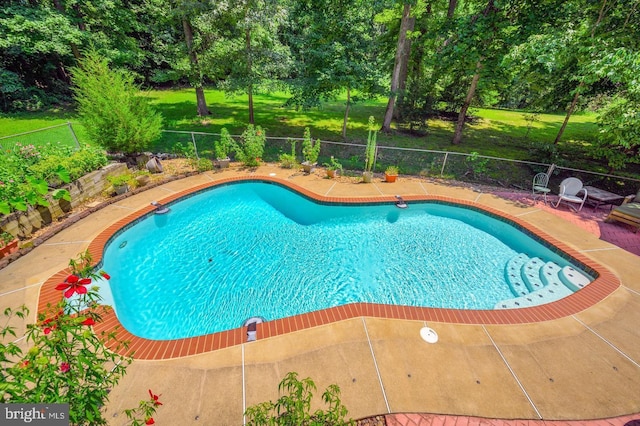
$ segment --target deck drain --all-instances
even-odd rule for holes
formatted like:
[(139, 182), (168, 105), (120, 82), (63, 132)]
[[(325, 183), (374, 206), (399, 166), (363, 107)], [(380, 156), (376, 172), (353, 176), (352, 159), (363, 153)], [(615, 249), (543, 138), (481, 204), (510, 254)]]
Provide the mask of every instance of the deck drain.
[(438, 340), (438, 335), (434, 330), (430, 328), (425, 326), (426, 327), (421, 328), (420, 333), (421, 338), (428, 343), (436, 343)]

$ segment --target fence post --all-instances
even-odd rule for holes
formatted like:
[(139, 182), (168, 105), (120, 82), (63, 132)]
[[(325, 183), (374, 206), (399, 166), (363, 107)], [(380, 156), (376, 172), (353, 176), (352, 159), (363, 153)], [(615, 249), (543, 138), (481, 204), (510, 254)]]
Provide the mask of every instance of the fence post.
[(198, 150), (197, 147), (195, 139), (195, 133), (193, 132), (191, 132), (191, 135), (193, 144), (196, 157), (197, 160), (199, 160)]
[(442, 177), (444, 172), (444, 168), (445, 168), (448, 156), (448, 152), (446, 152), (445, 155), (443, 163), (441, 170), (441, 174), (440, 176)]
[(67, 122), (70, 132), (75, 142), (77, 149), (80, 149), (80, 145), (76, 135), (72, 127), (72, 126), (71, 122)]

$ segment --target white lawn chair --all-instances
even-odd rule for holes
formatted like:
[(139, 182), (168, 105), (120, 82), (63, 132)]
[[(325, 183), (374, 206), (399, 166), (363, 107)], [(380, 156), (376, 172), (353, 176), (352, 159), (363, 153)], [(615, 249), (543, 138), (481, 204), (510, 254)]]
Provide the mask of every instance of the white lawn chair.
[(533, 180), (532, 189), (532, 193), (534, 202), (540, 197), (542, 197), (546, 205), (547, 203), (547, 195), (551, 190), (547, 187), (549, 178), (549, 175), (546, 173), (539, 173), (534, 176)]
[[(583, 187), (583, 183), (579, 179), (572, 177), (563, 180), (560, 185), (559, 199), (554, 207), (557, 208), (561, 202), (565, 202), (575, 211), (580, 211), (582, 208), (587, 198), (587, 190)], [(579, 206), (576, 210), (574, 204), (579, 204)], [(581, 196), (577, 195), (581, 193)]]

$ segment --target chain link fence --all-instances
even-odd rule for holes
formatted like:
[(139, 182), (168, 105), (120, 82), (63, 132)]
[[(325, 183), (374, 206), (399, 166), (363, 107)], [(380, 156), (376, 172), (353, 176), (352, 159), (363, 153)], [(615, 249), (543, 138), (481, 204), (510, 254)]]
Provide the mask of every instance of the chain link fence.
[(31, 131), (0, 137), (0, 149), (6, 150), (11, 149), (18, 143), (22, 145), (33, 145), (37, 147), (42, 146), (48, 143), (54, 144), (57, 143), (66, 146), (74, 147), (76, 149), (80, 149), (80, 144), (73, 128), (72, 123), (69, 122), (52, 126)]
[[(376, 159), (373, 171), (382, 174), (389, 165), (397, 166), (401, 174), (443, 178), (472, 183), (527, 190), (531, 190), (533, 177), (536, 173), (548, 171), (550, 164), (485, 156), (474, 153), (470, 154), (412, 148), (404, 148), (379, 145), (376, 150)], [(220, 137), (220, 133), (214, 133), (187, 131), (163, 130), (161, 142), (156, 146), (167, 153), (190, 156), (214, 160), (214, 144)], [(618, 176), (565, 167), (556, 166), (550, 178), (549, 186), (553, 191), (557, 190), (562, 179), (572, 176), (580, 179), (584, 184), (598, 187), (623, 195), (634, 194), (640, 187), (640, 179)], [(47, 142), (58, 142), (79, 148), (79, 143), (71, 122), (0, 138), (0, 148), (8, 149), (16, 143), (40, 145)], [(318, 164), (321, 166), (329, 161), (332, 156), (343, 165), (345, 175), (359, 176), (364, 168), (365, 144), (330, 141), (321, 141), (321, 149)], [(295, 146), (296, 156), (302, 158), (301, 138), (289, 138), (267, 137), (263, 160), (272, 163), (278, 163), (280, 154), (291, 154), (292, 142), (296, 142)], [(240, 135), (232, 135), (235, 140), (240, 141)]]

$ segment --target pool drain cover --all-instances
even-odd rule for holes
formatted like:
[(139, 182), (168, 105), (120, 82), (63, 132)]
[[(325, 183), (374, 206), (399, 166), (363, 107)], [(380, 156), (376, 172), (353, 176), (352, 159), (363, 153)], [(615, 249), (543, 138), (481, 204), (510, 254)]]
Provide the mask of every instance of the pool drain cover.
[(422, 339), (428, 343), (436, 343), (438, 340), (438, 334), (432, 329), (428, 327), (422, 327), (420, 331), (420, 335)]

